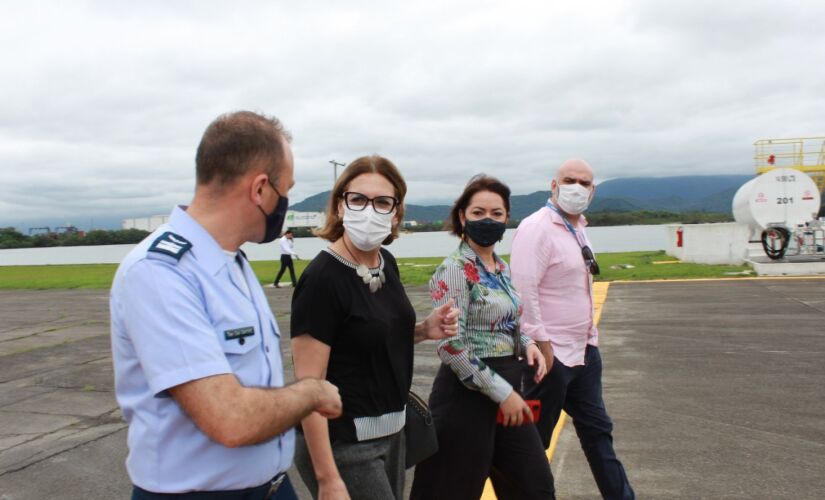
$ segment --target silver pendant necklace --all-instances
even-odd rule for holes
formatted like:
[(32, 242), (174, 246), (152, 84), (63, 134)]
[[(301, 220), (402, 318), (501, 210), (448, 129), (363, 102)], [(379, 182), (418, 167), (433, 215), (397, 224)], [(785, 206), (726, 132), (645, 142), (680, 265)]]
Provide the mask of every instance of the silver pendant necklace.
[(379, 266), (376, 272), (370, 270), (368, 266), (359, 262), (347, 244), (346, 240), (342, 240), (347, 251), (356, 264), (355, 269), (356, 273), (369, 288), (372, 293), (376, 292), (382, 287), (386, 280), (383, 268), (384, 266), (384, 261), (379, 251)]
[(361, 277), (364, 283), (368, 285), (371, 292), (374, 293), (383, 286), (386, 280), (383, 269), (379, 268), (378, 273), (374, 275), (365, 264), (359, 264), (356, 268), (356, 274)]

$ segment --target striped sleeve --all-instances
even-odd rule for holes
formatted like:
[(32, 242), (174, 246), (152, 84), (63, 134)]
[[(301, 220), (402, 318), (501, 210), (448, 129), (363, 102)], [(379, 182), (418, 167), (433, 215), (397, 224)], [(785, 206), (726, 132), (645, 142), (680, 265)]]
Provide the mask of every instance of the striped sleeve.
[(449, 366), (461, 382), (467, 388), (481, 392), (497, 403), (504, 401), (513, 390), (511, 385), (476, 356), (467, 347), (467, 323), (470, 301), (469, 285), (461, 261), (447, 259), (436, 271), (430, 281), (430, 292), (434, 307), (442, 306), (452, 298), (460, 312), (458, 324), (458, 336), (440, 341), (437, 348), (437, 352), (441, 361)]
[(521, 332), (520, 337), (520, 342), (522, 346), (523, 352), (526, 352), (526, 350), (529, 346), (529, 345), (537, 343), (533, 340), (533, 339)]

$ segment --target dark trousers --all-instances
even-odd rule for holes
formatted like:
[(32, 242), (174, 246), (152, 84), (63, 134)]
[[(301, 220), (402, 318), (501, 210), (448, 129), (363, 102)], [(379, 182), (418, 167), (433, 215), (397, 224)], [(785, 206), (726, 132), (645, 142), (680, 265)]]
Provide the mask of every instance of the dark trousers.
[(275, 492), (270, 495), (272, 488), (270, 483), (255, 487), (242, 490), (220, 491), (191, 492), (178, 494), (153, 493), (133, 485), (132, 500), (297, 500), (297, 495), (291, 483), (288, 475), (282, 472), (283, 478)]
[(555, 358), (550, 373), (537, 385), (532, 380), (532, 376), (525, 376), (526, 393), (528, 399), (540, 399), (542, 404), (541, 413), (537, 427), (545, 449), (549, 446), (553, 430), (563, 409), (572, 418), (575, 429), (597, 485), (604, 499), (632, 499), (636, 497), (630, 485), (623, 466), (616, 456), (613, 446), (612, 432), (613, 424), (606, 411), (602, 393), (602, 362), (598, 347), (587, 345), (585, 355), (585, 362), (584, 366), (567, 367)]
[[(449, 367), (442, 364), (434, 381), (429, 403), (438, 435), (439, 449), (437, 453), (416, 466), (410, 500), (448, 499), (453, 500), (476, 500), (481, 496), (487, 478), (493, 470), (507, 487), (507, 491), (495, 491), (500, 500), (554, 499), (552, 474), (535, 425), (504, 427), (494, 423), (499, 406), (483, 394), (465, 387)], [(505, 358), (489, 358), (482, 360), (515, 387), (520, 387), (521, 365), (509, 356)]]
[(281, 266), (279, 271), (274, 281), (274, 285), (278, 285), (279, 281), (287, 268), (289, 269), (291, 280), (294, 287), (297, 282), (295, 275), (294, 267), (293, 262), (291, 255), (281, 254)]

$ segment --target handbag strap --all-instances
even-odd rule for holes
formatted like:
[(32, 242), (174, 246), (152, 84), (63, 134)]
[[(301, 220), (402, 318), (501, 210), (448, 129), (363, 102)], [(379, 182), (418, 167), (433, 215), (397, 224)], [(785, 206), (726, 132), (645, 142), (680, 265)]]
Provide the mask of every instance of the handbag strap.
[(419, 396), (415, 393), (409, 390), (408, 397), (408, 404), (411, 409), (417, 413), (422, 417), (426, 419), (430, 419), (431, 417), (427, 403)]

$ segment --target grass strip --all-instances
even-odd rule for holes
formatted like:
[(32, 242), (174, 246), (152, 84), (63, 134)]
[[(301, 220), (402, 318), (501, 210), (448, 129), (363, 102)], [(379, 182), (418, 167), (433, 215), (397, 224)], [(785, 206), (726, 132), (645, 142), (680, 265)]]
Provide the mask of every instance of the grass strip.
[[(644, 252), (605, 253), (597, 255), (602, 274), (597, 277), (597, 281), (707, 278), (743, 276), (749, 270), (749, 266), (713, 265), (683, 263), (675, 264), (670, 263), (654, 264), (658, 262), (674, 260), (662, 251)], [(54, 289), (109, 288), (117, 268), (116, 264), (84, 264), (80, 265), (0, 266), (0, 289)], [(425, 285), (443, 258), (426, 258), (399, 258), (398, 262), (402, 281), (406, 286)], [(280, 261), (252, 261), (251, 266), (262, 284), (272, 284), (280, 265)], [(295, 262), (296, 274), (301, 274), (310, 261), (300, 260)], [(288, 272), (281, 280), (288, 279)]]

